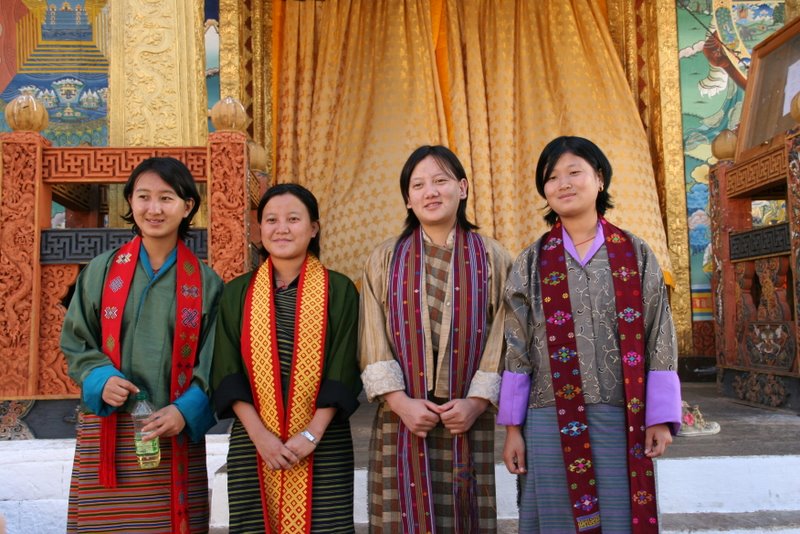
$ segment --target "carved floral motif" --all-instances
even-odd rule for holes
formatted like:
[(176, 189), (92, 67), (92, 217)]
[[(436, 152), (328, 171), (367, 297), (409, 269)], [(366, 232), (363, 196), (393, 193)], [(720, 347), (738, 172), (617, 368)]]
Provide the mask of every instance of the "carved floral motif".
[(79, 394), (80, 390), (74, 382), (68, 377), (66, 363), (59, 345), (61, 329), (66, 311), (62, 301), (77, 278), (79, 271), (79, 265), (44, 265), (41, 270), (41, 283), (42, 295), (40, 308), (39, 353), (39, 377), (37, 394), (57, 396)]
[(22, 396), (34, 393), (29, 391), (31, 343), (30, 339), (34, 289), (34, 261), (38, 261), (35, 251), (35, 210), (30, 208), (37, 205), (36, 193), (37, 167), (30, 162), (36, 162), (38, 150), (48, 142), (37, 133), (26, 132), (22, 133), (6, 134), (1, 137), (3, 166), (2, 201), (0, 205), (0, 391), (5, 396)]
[(211, 171), (211, 178), (209, 186), (209, 219), (208, 238), (211, 255), (209, 263), (226, 282), (250, 269), (249, 252), (249, 229), (250, 183), (247, 170), (247, 148), (245, 135), (238, 132), (216, 132), (209, 136)]

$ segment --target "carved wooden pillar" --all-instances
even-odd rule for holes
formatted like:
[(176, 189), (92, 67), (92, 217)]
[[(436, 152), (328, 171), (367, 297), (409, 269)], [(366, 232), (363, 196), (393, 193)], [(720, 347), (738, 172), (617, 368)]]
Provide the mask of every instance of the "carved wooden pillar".
[(36, 394), (39, 371), (39, 312), (41, 305), (41, 279), (39, 229), (50, 225), (50, 187), (42, 183), (42, 150), (50, 143), (36, 131), (24, 131), (0, 135), (0, 145), (2, 149), (2, 163), (0, 189), (0, 394), (3, 398), (28, 397)]
[(247, 141), (245, 134), (237, 131), (222, 131), (209, 134), (209, 160), (210, 168), (208, 185), (209, 209), (208, 239), (209, 251), (209, 264), (226, 282), (251, 269), (250, 254), (250, 229), (251, 185), (248, 172)]
[(737, 353), (737, 332), (735, 322), (731, 319), (735, 317), (737, 302), (736, 296), (738, 292), (734, 265), (730, 262), (730, 251), (729, 236), (731, 232), (750, 228), (750, 199), (730, 199), (727, 195), (727, 178), (726, 173), (734, 164), (730, 161), (722, 161), (711, 168), (709, 175), (709, 213), (711, 221), (712, 247), (714, 255), (714, 270), (712, 274), (712, 289), (714, 313), (717, 363), (721, 365), (733, 364)]
[[(795, 336), (800, 336), (800, 132), (794, 131), (787, 135), (788, 176), (787, 181), (787, 204), (786, 208), (790, 227), (791, 250), (790, 265), (794, 287), (789, 291), (794, 297)], [(797, 340), (798, 352), (795, 357), (791, 372), (800, 374), (800, 340)]]

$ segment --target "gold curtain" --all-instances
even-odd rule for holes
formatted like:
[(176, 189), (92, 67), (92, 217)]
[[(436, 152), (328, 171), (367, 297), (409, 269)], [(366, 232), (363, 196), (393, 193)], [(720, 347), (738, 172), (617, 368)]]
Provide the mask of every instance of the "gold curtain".
[(611, 36), (623, 65), (627, 80), (647, 135), (654, 164), (655, 179), (673, 270), (671, 304), (678, 337), (679, 353), (693, 354), (691, 294), (685, 174), (683, 156), (683, 141), (678, 56), (676, 3), (659, 0), (606, 0), (607, 17)]
[(447, 132), (437, 76), (429, 0), (395, 0), (384, 2), (366, 2), (355, 0), (328, 0), (324, 2), (283, 2), (282, 18), (273, 18), (283, 24), (277, 88), (276, 176), (278, 182), (296, 181), (310, 188), (321, 202), (322, 253), (325, 264), (355, 278), (370, 250), (384, 239), (400, 233), (406, 212), (399, 189), (399, 173), (411, 150), (424, 143), (447, 144)]
[(548, 141), (558, 135), (581, 135), (594, 140), (607, 153), (615, 170), (611, 190), (617, 208), (608, 213), (611, 220), (646, 239), (667, 271), (671, 269), (647, 139), (606, 23), (605, 10), (591, 0), (415, 0), (298, 2), (289, 0), (277, 8), (282, 15), (273, 17), (280, 36), (276, 91), (276, 180), (296, 181), (308, 186), (321, 199), (324, 261), (333, 268), (356, 276), (368, 252), (383, 239), (399, 234), (405, 213), (398, 186), (399, 171), (408, 154), (419, 144), (450, 144), (463, 161), (470, 177), (470, 213), (486, 234), (495, 236), (515, 255), (546, 230), (541, 217), (544, 201), (537, 195), (533, 178), (537, 155)]

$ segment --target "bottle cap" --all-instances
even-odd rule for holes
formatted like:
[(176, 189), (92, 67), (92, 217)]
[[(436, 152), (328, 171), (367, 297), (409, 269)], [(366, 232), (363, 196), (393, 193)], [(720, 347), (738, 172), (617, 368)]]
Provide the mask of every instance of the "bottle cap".
[(137, 392), (134, 399), (138, 401), (143, 400), (148, 400), (149, 398), (148, 394), (145, 390), (140, 389), (138, 393)]

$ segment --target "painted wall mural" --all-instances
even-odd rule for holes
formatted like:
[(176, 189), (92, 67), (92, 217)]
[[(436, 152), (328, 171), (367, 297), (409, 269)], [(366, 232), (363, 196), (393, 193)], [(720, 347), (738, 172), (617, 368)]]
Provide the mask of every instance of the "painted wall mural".
[[(4, 0), (0, 14), (0, 112), (12, 100), (21, 94), (31, 94), (41, 99), (49, 114), (50, 124), (44, 135), (56, 146), (74, 146), (85, 144), (104, 147), (108, 141), (107, 107), (108, 85), (108, 59), (106, 55), (108, 16), (105, 0), (73, 0), (50, 2), (39, 0)], [(4, 117), (0, 116), (0, 131), (10, 131)]]
[[(710, 282), (710, 226), (708, 212), (708, 167), (716, 162), (711, 153), (711, 142), (724, 129), (734, 130), (740, 122), (744, 97), (744, 89), (752, 48), (782, 26), (785, 21), (784, 1), (694, 0), (676, 0), (679, 47), (685, 169), (690, 252), (690, 266), (693, 321), (709, 321), (712, 317)], [(785, 220), (785, 205), (781, 202), (753, 202), (753, 226), (772, 224)]]
[[(106, 0), (73, 0), (49, 2), (44, 0), (3, 0), (0, 12), (0, 132), (11, 131), (4, 117), (5, 106), (21, 94), (33, 95), (42, 101), (49, 114), (49, 126), (42, 134), (56, 146), (106, 146), (108, 142), (108, 67), (107, 47), (109, 20)], [(54, 203), (52, 207), (52, 227), (65, 227), (64, 207)]]
[[(208, 99), (208, 110), (220, 100), (220, 45), (219, 22), (219, 0), (205, 0), (204, 10), (205, 14), (205, 22), (204, 27), (205, 31), (206, 77), (206, 83)], [(215, 131), (209, 118), (208, 124), (209, 132)]]

